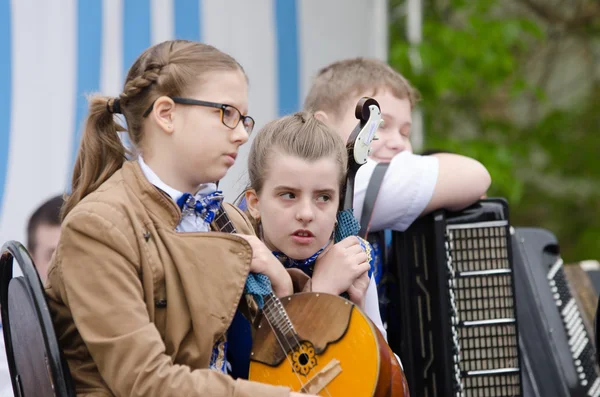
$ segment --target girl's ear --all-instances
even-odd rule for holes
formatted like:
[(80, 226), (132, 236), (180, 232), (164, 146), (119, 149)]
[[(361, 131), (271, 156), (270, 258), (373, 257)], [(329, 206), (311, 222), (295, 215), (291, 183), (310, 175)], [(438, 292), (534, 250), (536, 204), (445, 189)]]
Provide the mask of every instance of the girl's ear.
[(150, 115), (158, 125), (166, 134), (171, 135), (174, 131), (174, 116), (175, 104), (172, 99), (166, 96), (160, 96), (154, 103), (152, 111)]
[(250, 188), (245, 193), (245, 197), (247, 208), (250, 214), (254, 219), (259, 220), (260, 218), (259, 199), (257, 194), (255, 190)]

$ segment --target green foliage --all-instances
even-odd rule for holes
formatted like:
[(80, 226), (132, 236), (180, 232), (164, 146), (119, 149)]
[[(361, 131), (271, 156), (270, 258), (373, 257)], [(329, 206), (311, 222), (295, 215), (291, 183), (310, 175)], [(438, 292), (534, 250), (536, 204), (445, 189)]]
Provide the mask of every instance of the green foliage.
[[(414, 49), (406, 42), (404, 0), (391, 0), (390, 4), (392, 19), (390, 26), (390, 63), (410, 80), (421, 92), (425, 124), (425, 148), (448, 150), (476, 158), (486, 165), (494, 180), (488, 196), (505, 196), (511, 204), (511, 224), (518, 226), (536, 226), (548, 228), (558, 236), (565, 262), (600, 258), (600, 111), (600, 63), (592, 52), (578, 59), (579, 64), (589, 68), (590, 74), (567, 73), (555, 67), (571, 53), (561, 52), (566, 41), (588, 51), (600, 45), (600, 31), (588, 29), (584, 35), (575, 22), (571, 33), (566, 22), (558, 28), (556, 21), (544, 21), (544, 9), (538, 7), (536, 15), (525, 5), (532, 0), (446, 0), (442, 6), (437, 0), (424, 0), (423, 42)], [(583, 86), (578, 95), (570, 95), (577, 86)], [(536, 0), (536, 5), (543, 4), (545, 0)]]

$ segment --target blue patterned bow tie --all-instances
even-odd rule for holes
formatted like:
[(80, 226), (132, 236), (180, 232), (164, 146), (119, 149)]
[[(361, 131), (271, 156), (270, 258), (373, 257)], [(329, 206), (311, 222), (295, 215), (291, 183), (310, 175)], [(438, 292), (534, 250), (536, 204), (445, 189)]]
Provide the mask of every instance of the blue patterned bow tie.
[(182, 211), (183, 216), (194, 213), (198, 216), (202, 218), (205, 222), (210, 224), (214, 219), (223, 199), (222, 191), (218, 190), (209, 194), (196, 197), (189, 193), (185, 193), (177, 200), (177, 204)]
[(324, 248), (321, 248), (314, 254), (310, 257), (306, 259), (302, 260), (296, 260), (288, 257), (281, 252), (277, 251), (272, 251), (273, 255), (277, 257), (283, 265), (287, 268), (298, 268), (311, 277), (314, 269), (314, 265), (319, 255), (323, 252)]

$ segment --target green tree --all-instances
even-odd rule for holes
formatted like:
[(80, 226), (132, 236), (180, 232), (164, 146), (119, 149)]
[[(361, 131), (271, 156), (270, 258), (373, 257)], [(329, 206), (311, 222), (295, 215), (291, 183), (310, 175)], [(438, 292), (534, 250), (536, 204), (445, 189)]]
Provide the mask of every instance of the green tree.
[(390, 0), (390, 63), (418, 88), (423, 98), (420, 104), (424, 114), (425, 149), (448, 149), (483, 161), (494, 179), (488, 195), (506, 197), (510, 202), (512, 225), (545, 227), (557, 234), (565, 262), (600, 258), (600, 103), (600, 3), (596, 0), (424, 0), (423, 43), (412, 49), (406, 39), (405, 0)]

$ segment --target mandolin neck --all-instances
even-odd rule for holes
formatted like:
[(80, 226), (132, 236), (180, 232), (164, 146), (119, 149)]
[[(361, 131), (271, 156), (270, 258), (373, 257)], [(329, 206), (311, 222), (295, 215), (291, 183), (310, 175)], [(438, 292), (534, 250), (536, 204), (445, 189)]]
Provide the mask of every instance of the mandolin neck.
[(289, 346), (294, 346), (299, 342), (299, 337), (287, 313), (278, 297), (272, 292), (265, 297), (265, 303), (262, 311), (268, 322), (272, 328), (278, 339), (281, 343), (285, 342), (287, 344), (282, 346), (286, 351)]
[(353, 205), (354, 197), (354, 190), (355, 178), (357, 169), (351, 166), (347, 173), (346, 184), (344, 194), (344, 198), (342, 210), (345, 210), (353, 208), (354, 204)]
[(221, 232), (233, 234), (238, 232), (235, 227), (231, 221), (223, 207), (221, 207), (215, 218), (213, 222), (216, 226), (217, 230)]

